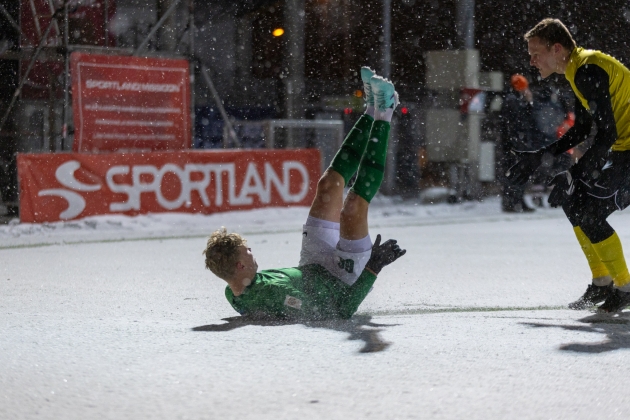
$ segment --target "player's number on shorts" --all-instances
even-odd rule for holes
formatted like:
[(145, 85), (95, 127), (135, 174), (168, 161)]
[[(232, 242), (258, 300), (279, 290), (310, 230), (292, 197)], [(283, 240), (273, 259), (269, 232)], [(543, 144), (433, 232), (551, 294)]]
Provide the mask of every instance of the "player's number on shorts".
[(338, 266), (342, 269), (349, 273), (352, 273), (354, 268), (354, 260), (350, 259), (344, 259), (340, 257), (339, 258)]

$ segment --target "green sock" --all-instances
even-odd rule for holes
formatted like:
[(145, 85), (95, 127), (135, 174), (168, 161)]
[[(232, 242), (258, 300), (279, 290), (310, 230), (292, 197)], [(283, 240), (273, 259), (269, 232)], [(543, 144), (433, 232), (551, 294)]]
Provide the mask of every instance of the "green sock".
[(346, 185), (357, 170), (366, 147), (374, 119), (370, 116), (364, 113), (358, 120), (348, 134), (339, 150), (331, 162), (330, 167), (340, 174), (344, 179)]
[(390, 130), (390, 123), (385, 121), (375, 121), (372, 127), (371, 134), (359, 167), (357, 177), (351, 189), (355, 193), (366, 200), (369, 203), (372, 199), (380, 187), (384, 176), (384, 171), (387, 155), (389, 134)]

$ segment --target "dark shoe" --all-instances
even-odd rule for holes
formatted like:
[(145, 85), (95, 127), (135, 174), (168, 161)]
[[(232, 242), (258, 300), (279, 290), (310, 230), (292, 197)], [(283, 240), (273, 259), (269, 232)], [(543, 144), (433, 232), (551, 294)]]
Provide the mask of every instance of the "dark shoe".
[(536, 211), (534, 208), (530, 207), (523, 201), (513, 204), (506, 200), (502, 204), (502, 211), (508, 213), (528, 213)]
[(620, 290), (615, 288), (608, 298), (606, 298), (605, 302), (598, 308), (598, 312), (603, 313), (612, 313), (621, 312), (625, 308), (630, 305), (630, 292), (624, 292)]
[(503, 212), (510, 213), (518, 213), (522, 212), (522, 209), (520, 204), (514, 204), (510, 201), (504, 200), (501, 207)]
[(606, 300), (613, 294), (613, 287), (612, 282), (610, 285), (604, 286), (598, 286), (591, 284), (589, 284), (585, 293), (577, 300), (569, 304), (568, 307), (570, 309), (577, 310), (581, 310), (591, 308), (597, 304)]
[(523, 213), (530, 213), (535, 211), (535, 208), (530, 207), (524, 202), (523, 201), (521, 205)]
[(544, 207), (543, 201), (543, 197), (541, 196), (535, 196), (531, 198), (533, 203), (536, 207)]

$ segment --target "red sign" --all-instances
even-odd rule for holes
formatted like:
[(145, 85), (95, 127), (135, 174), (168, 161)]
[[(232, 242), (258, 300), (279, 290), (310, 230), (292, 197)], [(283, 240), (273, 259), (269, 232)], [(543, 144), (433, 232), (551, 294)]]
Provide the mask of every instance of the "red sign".
[[(37, 47), (48, 26), (52, 21), (52, 26), (44, 43), (45, 46), (52, 47), (60, 46), (64, 43), (62, 34), (63, 28), (63, 0), (20, 0), (20, 24), (22, 36), (20, 42), (22, 47)], [(116, 12), (116, 0), (68, 0), (69, 38), (70, 44), (92, 45), (101, 46), (106, 45), (106, 11), (108, 16), (107, 22), (111, 22)], [(36, 61), (22, 90), (22, 97), (26, 99), (49, 99), (51, 94), (50, 87), (55, 85), (59, 87), (59, 83), (54, 83), (54, 79), (59, 77), (63, 74), (64, 66), (63, 62), (47, 61)], [(29, 59), (21, 62), (21, 77), (25, 73)], [(115, 45), (115, 35), (109, 31), (109, 45)], [(51, 19), (57, 9), (60, 12), (56, 20)], [(57, 88), (55, 93), (59, 98), (63, 90)]]
[(273, 206), (309, 206), (314, 198), (317, 181), (320, 175), (320, 153), (316, 148), (287, 150), (182, 151), (176, 152), (86, 154), (80, 153), (38, 154), (18, 154), (17, 160), (20, 189), (20, 217), (22, 222), (48, 222), (80, 218), (94, 215), (117, 214), (135, 215), (156, 212), (210, 213)]
[(80, 152), (117, 151), (183, 150), (190, 147), (191, 139), (190, 114), (189, 68), (187, 60), (118, 56), (113, 56), (73, 53), (71, 57), (73, 107), (75, 130), (73, 150)]

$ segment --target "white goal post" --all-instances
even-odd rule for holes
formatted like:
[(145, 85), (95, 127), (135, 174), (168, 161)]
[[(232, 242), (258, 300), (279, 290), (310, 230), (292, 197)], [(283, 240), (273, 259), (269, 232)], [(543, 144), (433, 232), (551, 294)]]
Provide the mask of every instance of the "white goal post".
[(343, 142), (344, 138), (344, 122), (340, 120), (273, 119), (252, 121), (232, 120), (232, 125), (243, 145), (232, 145), (232, 139), (227, 130), (227, 125), (223, 133), (223, 144), (225, 148), (242, 146), (247, 147), (247, 138), (261, 138), (265, 148), (270, 149), (279, 147), (292, 148), (315, 147), (319, 149), (322, 155), (322, 168), (326, 168)]

